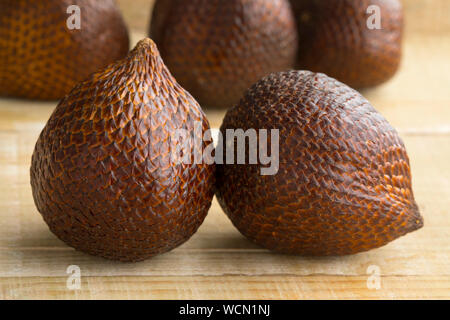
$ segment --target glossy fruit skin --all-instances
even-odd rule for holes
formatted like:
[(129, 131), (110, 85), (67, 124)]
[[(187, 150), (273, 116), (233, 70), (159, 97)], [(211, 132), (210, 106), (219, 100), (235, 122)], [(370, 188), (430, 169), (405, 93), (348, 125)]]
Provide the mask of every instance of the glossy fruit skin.
[[(126, 58), (94, 74), (86, 81), (76, 86), (59, 104), (38, 139), (32, 159), (31, 174), (31, 183), (36, 206), (53, 233), (69, 245), (81, 251), (111, 259), (125, 261), (139, 261), (170, 250), (183, 243), (194, 234), (206, 216), (214, 194), (214, 165), (177, 162), (171, 155), (178, 146), (171, 136), (176, 129), (194, 130), (195, 122), (200, 122), (202, 133), (209, 129), (209, 124), (201, 108), (191, 95), (178, 84), (165, 66), (153, 41), (145, 38)], [(192, 154), (200, 148), (206, 148), (210, 143), (194, 144), (191, 140), (185, 149)]]
[[(324, 73), (354, 88), (365, 88), (382, 84), (394, 76), (400, 66), (402, 53), (403, 21), (403, 10), (400, 0), (290, 0), (298, 23), (299, 41), (298, 69)], [(368, 29), (367, 21), (374, 14), (371, 10), (367, 13), (368, 8), (373, 5), (380, 7), (381, 29)]]
[[(0, 96), (10, 96), (33, 99), (48, 100), (58, 100), (62, 98), (72, 89), (75, 84), (84, 80), (92, 73), (119, 59), (124, 58), (128, 52), (129, 46), (128, 33), (122, 17), (114, 0), (46, 0), (42, 1), (26, 0), (1, 0), (0, 8)], [(81, 24), (81, 29), (68, 30), (67, 21), (72, 14), (67, 14), (69, 5), (79, 5), (81, 12), (80, 18)]]
[(154, 8), (150, 34), (157, 44), (167, 65), (177, 79), (199, 102), (203, 107), (231, 108), (252, 84), (272, 72), (288, 70), (294, 68), (297, 49), (297, 34), (295, 22), (291, 8), (287, 0), (164, 0), (157, 0)]
[(259, 245), (279, 252), (304, 255), (341, 255), (352, 254), (382, 246), (399, 237), (422, 227), (423, 223), (411, 189), (411, 177), (408, 157), (403, 142), (395, 130), (359, 93), (345, 85), (323, 74), (316, 74), (305, 70), (271, 74), (250, 88), (239, 104), (228, 112), (221, 127), (222, 135), (228, 129), (279, 129), (279, 170), (276, 175), (260, 176), (260, 165), (217, 165), (217, 197), (224, 211), (241, 233)]

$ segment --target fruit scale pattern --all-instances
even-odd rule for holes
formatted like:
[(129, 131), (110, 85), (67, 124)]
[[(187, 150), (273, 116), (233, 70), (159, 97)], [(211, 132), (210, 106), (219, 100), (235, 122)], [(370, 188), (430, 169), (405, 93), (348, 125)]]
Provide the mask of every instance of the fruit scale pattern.
[[(298, 58), (297, 69), (324, 73), (354, 88), (366, 88), (382, 84), (394, 76), (400, 66), (402, 51), (403, 25), (403, 11), (401, 2), (397, 0), (290, 0), (294, 12), (297, 19), (300, 48)], [(379, 9), (378, 15), (380, 19), (380, 29), (367, 26), (371, 16), (369, 8), (374, 6)]]
[(423, 222), (412, 193), (409, 160), (403, 143), (395, 130), (358, 92), (327, 76), (306, 71), (293, 71), (269, 75), (251, 88), (239, 104), (227, 113), (221, 128), (223, 135), (226, 129), (251, 128), (280, 129), (279, 173), (272, 176), (260, 176), (260, 165), (217, 165), (217, 195), (220, 204), (233, 223), (243, 234), (256, 243), (273, 250), (288, 253), (308, 255), (338, 255), (351, 254), (379, 247), (399, 237), (422, 227)]
[[(58, 100), (64, 97), (77, 83), (86, 79), (90, 74), (127, 55), (129, 48), (128, 32), (115, 0), (0, 0), (0, 96), (12, 96), (33, 99)], [(82, 13), (81, 29), (68, 30), (67, 25), (68, 14), (67, 9), (72, 5), (78, 5)]]
[(229, 108), (236, 104), (250, 85), (272, 72), (288, 70), (294, 68), (297, 51), (297, 33), (295, 21), (291, 8), (287, 0), (168, 0), (156, 0), (149, 36), (157, 43), (166, 64), (180, 84), (194, 96), (203, 107)]
[[(140, 42), (127, 58), (109, 66), (75, 87), (59, 104), (39, 137), (32, 160), (31, 179), (34, 199), (38, 209), (52, 231), (63, 241), (81, 251), (111, 259), (126, 261), (140, 261), (156, 254), (168, 251), (186, 241), (202, 223), (209, 209), (214, 192), (214, 166), (205, 164), (186, 164), (174, 162), (171, 156), (178, 146), (171, 140), (171, 133), (180, 128), (192, 131), (197, 120), (201, 122), (203, 132), (210, 128), (208, 122), (197, 102), (176, 81), (165, 66), (153, 41), (146, 39)], [(194, 148), (207, 148), (208, 142), (199, 147), (191, 143), (187, 151), (194, 155)]]

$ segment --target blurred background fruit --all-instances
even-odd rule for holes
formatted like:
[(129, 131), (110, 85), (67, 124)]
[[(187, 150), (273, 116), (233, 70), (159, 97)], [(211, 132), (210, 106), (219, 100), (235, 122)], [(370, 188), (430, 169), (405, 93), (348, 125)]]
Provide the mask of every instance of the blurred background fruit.
[(321, 72), (339, 80), (354, 88), (364, 88), (378, 85), (390, 79), (398, 70), (402, 54), (403, 18), (403, 10), (399, 0), (290, 0), (298, 23), (299, 39), (299, 49), (297, 69)]
[(288, 0), (282, 0), (157, 0), (150, 29), (150, 37), (154, 39), (160, 49), (163, 58), (168, 67), (180, 83), (204, 106), (214, 106), (224, 108), (232, 107), (240, 98), (243, 92), (250, 86), (264, 76), (272, 72), (288, 70), (294, 67), (297, 50), (297, 32), (294, 18)]
[[(69, 92), (76, 83), (83, 80), (92, 73), (127, 54), (129, 47), (128, 32), (115, 0), (47, 0), (43, 1), (25, 0), (1, 0), (0, 8), (0, 95), (44, 100), (59, 99)], [(70, 15), (66, 12), (70, 5), (77, 5), (81, 8), (80, 22), (80, 29), (68, 30), (67, 21)]]

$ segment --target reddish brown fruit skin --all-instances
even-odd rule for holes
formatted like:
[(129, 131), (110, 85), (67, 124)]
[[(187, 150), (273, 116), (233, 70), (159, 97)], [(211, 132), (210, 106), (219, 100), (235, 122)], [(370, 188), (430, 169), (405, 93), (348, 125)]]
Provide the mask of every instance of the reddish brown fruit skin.
[[(200, 121), (204, 132), (209, 128), (208, 122), (198, 103), (177, 83), (163, 63), (156, 47), (149, 38), (140, 42), (128, 57), (94, 74), (86, 81), (78, 85), (60, 102), (40, 136), (32, 158), (31, 181), (34, 199), (38, 209), (54, 234), (69, 245), (81, 251), (111, 259), (125, 261), (138, 261), (171, 250), (191, 237), (202, 223), (209, 209), (214, 192), (214, 166), (205, 164), (182, 164), (172, 160), (171, 154), (177, 146), (171, 139), (173, 131), (183, 128), (192, 132), (196, 121)], [(191, 142), (187, 150), (192, 152), (207, 145), (197, 146)]]
[[(27, 0), (1, 0), (0, 8), (0, 95), (34, 99), (53, 100), (62, 99), (73, 87), (77, 83), (84, 80), (92, 73), (119, 59), (124, 58), (128, 52), (129, 44), (127, 29), (114, 0), (47, 0), (43, 1)], [(67, 25), (67, 19), (72, 15), (67, 13), (67, 8), (71, 5), (78, 5), (81, 10), (81, 30), (68, 30)]]
[(271, 72), (288, 70), (294, 67), (297, 50), (297, 34), (295, 22), (290, 6), (287, 0), (165, 0), (157, 0), (153, 13), (150, 35), (156, 42), (167, 65), (177, 79), (199, 102), (203, 106), (226, 108), (232, 107), (237, 102), (248, 87)]
[(246, 236), (259, 245), (280, 252), (305, 255), (341, 255), (352, 254), (382, 246), (399, 237), (422, 227), (423, 223), (411, 190), (411, 177), (408, 157), (403, 143), (397, 133), (389, 124), (358, 92), (339, 82), (322, 74), (316, 74), (306, 71), (294, 71), (270, 75), (250, 88), (237, 106), (228, 111), (221, 128), (222, 134), (228, 129), (280, 129), (280, 171), (274, 176), (261, 176), (259, 165), (217, 165), (217, 197), (222, 207), (235, 226)]
[[(345, 83), (354, 88), (364, 88), (378, 85), (390, 79), (398, 70), (401, 60), (402, 53), (403, 11), (400, 1), (396, 0), (290, 0), (297, 19), (299, 34), (299, 44), (298, 69), (324, 73)], [(381, 10), (381, 30), (370, 30), (367, 26), (367, 22), (372, 13), (367, 13), (367, 8), (372, 5), (377, 5)]]

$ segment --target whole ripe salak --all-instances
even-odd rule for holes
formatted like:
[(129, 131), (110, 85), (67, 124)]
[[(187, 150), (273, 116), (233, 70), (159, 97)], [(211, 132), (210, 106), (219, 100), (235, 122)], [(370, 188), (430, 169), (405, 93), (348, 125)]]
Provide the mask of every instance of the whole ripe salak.
[(264, 76), (272, 72), (288, 70), (294, 67), (297, 50), (297, 34), (295, 22), (288, 0), (166, 0), (157, 0), (153, 13), (150, 34), (159, 47), (165, 62), (179, 82), (198, 100), (201, 105), (225, 108), (232, 107), (239, 99), (247, 88)]
[(321, 72), (339, 80), (354, 88), (364, 88), (378, 85), (390, 79), (398, 70), (401, 60), (402, 52), (403, 12), (400, 0), (290, 0), (297, 20), (299, 37), (298, 69), (309, 70), (316, 72)]
[[(111, 259), (125, 261), (138, 261), (170, 250), (183, 243), (193, 235), (204, 220), (210, 206), (214, 192), (214, 165), (189, 163), (180, 161), (173, 157), (180, 146), (172, 137), (174, 132), (179, 128), (195, 133), (195, 126), (200, 123), (200, 134), (210, 128), (208, 122), (198, 103), (176, 81), (165, 66), (153, 41), (146, 38), (140, 42), (128, 57), (92, 75), (86, 81), (79, 84), (60, 102), (38, 139), (32, 159), (31, 172), (31, 184), (36, 205), (52, 232), (69, 245), (81, 251)], [(195, 144), (194, 139), (184, 142), (182, 150), (192, 156), (208, 147), (210, 143)]]
[[(0, 8), (0, 95), (36, 99), (60, 99), (70, 91), (75, 84), (85, 79), (92, 73), (119, 59), (124, 58), (128, 52), (129, 46), (128, 33), (121, 15), (114, 0), (47, 0), (43, 1), (29, 0), (1, 0)], [(76, 5), (80, 8), (80, 12), (69, 10), (71, 5)], [(79, 13), (78, 17), (72, 16)], [(80, 22), (79, 27), (75, 22)]]
[(260, 164), (250, 165), (217, 165), (217, 197), (222, 207), (235, 226), (247, 237), (259, 245), (280, 252), (305, 255), (339, 255), (352, 254), (382, 246), (397, 238), (422, 227), (423, 221), (413, 196), (409, 160), (403, 142), (395, 130), (359, 93), (345, 85), (323, 74), (317, 74), (307, 71), (293, 71), (272, 74), (252, 86), (238, 105), (228, 111), (221, 127), (222, 135), (228, 129), (279, 129), (279, 171), (274, 175), (260, 175)]

